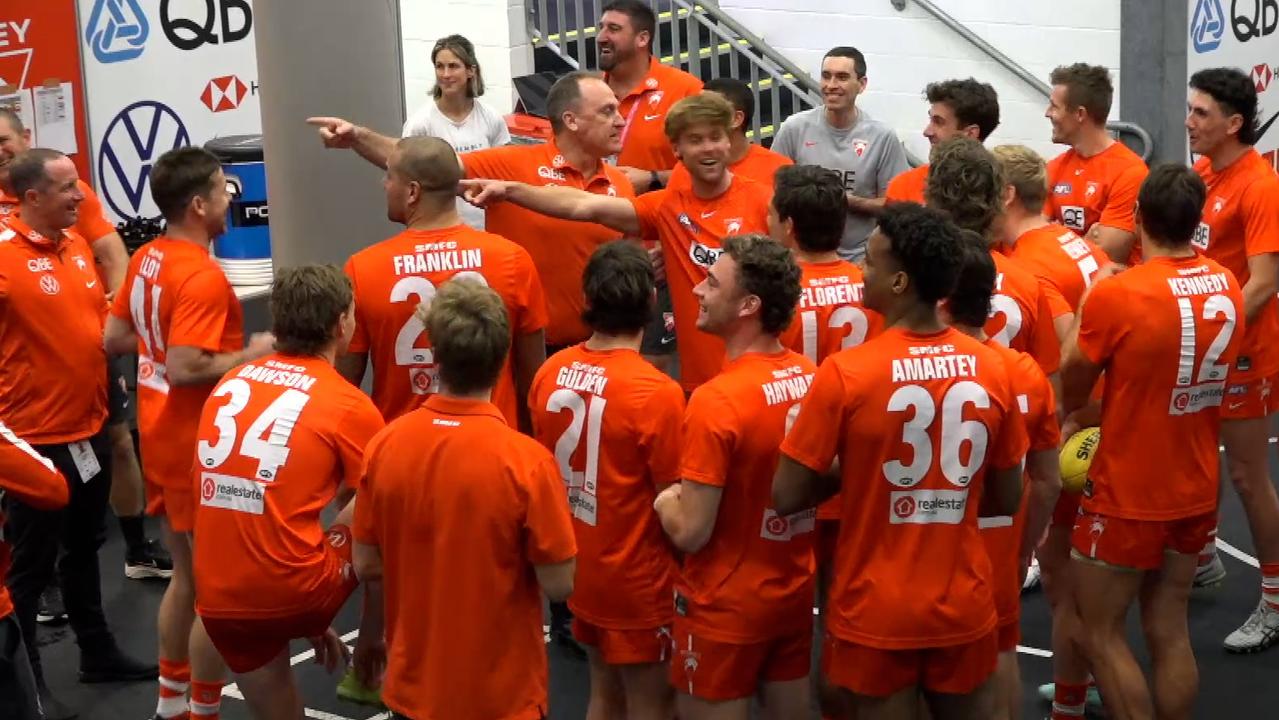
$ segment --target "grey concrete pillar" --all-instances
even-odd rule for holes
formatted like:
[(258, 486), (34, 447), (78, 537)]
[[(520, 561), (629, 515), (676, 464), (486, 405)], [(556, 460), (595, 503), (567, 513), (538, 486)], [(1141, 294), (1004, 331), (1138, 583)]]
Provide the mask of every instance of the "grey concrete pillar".
[(1189, 24), (1186, 0), (1124, 0), (1121, 5), (1121, 67), (1120, 119), (1141, 125), (1151, 134), (1155, 147), (1150, 162), (1169, 161), (1185, 162), (1187, 156), (1186, 136), (1184, 128), (1187, 72), (1186, 58)]
[(404, 120), (399, 0), (308, 0), (304, 3), (272, 1), (254, 3), (254, 16), (270, 212), (273, 257), (276, 268), (314, 262), (343, 263), (352, 252), (394, 234), (398, 229), (386, 220), (385, 201), (380, 181), (383, 172), (347, 151), (325, 150), (305, 118), (315, 115), (336, 115), (396, 135)]

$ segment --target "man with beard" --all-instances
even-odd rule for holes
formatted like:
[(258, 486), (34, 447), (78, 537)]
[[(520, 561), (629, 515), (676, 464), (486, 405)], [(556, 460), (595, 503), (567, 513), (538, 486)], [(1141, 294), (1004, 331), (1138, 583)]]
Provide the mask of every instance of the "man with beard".
[(702, 81), (677, 68), (665, 65), (651, 54), (656, 37), (656, 17), (649, 4), (640, 0), (614, 0), (603, 7), (596, 34), (597, 64), (620, 103), (619, 110), (626, 123), (622, 132), (621, 151), (616, 157), (616, 163), (631, 181), (636, 194), (658, 189), (666, 184), (677, 161), (664, 131), (664, 120), (675, 102), (701, 91)]

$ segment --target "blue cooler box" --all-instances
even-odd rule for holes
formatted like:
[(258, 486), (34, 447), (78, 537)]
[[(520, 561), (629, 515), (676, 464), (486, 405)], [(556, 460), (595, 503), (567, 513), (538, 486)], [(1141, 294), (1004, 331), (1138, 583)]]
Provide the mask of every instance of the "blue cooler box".
[(266, 177), (262, 136), (258, 134), (219, 137), (206, 143), (204, 147), (221, 161), (232, 196), (227, 219), (227, 232), (214, 241), (214, 254), (220, 258), (236, 260), (271, 259), (271, 252)]

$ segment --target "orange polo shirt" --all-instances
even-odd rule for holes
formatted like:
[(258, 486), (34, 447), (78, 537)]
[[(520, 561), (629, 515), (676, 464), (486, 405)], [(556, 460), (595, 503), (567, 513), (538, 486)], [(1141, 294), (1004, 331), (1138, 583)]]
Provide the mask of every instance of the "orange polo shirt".
[(663, 64), (651, 57), (649, 71), (636, 87), (620, 99), (619, 112), (627, 122), (622, 139), (622, 149), (617, 158), (617, 165), (651, 170), (671, 170), (678, 163), (665, 132), (665, 119), (670, 108), (681, 99), (702, 92), (702, 82), (684, 71)]
[[(585, 303), (580, 281), (587, 262), (598, 245), (620, 238), (620, 233), (601, 225), (557, 219), (508, 203), (498, 203), (486, 209), (486, 230), (525, 247), (538, 271), (545, 292), (547, 312), (546, 343), (555, 346), (571, 344), (586, 339), (591, 334), (580, 318)], [(461, 154), (467, 178), (486, 178), (521, 182), (536, 186), (571, 187), (602, 195), (633, 197), (632, 185), (621, 171), (602, 162), (594, 175), (586, 177), (567, 164), (554, 141), (542, 145), (508, 146)]]

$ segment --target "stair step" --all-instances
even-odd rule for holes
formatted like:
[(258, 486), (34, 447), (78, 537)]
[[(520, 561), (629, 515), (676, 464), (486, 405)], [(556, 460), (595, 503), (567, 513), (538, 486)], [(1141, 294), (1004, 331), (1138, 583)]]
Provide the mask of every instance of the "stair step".
[[(760, 127), (747, 133), (749, 137), (767, 147), (783, 119), (794, 113), (811, 107), (812, 103), (803, 91), (797, 92), (777, 81), (795, 82), (795, 76), (787, 72), (776, 79), (761, 68), (757, 72), (759, 80), (750, 82), (754, 60), (740, 49), (750, 48), (750, 43), (741, 37), (725, 41), (692, 14), (704, 15), (705, 9), (698, 4), (691, 11), (687, 8), (670, 9), (659, 12), (656, 36), (653, 43), (655, 56), (663, 63), (691, 73), (705, 80), (714, 77), (735, 77), (755, 88), (757, 100), (755, 119)], [(596, 25), (580, 28), (556, 28), (556, 32), (532, 39), (536, 71), (563, 74), (573, 68), (565, 58), (571, 58), (588, 68), (597, 67)], [(582, 24), (595, 17), (602, 1), (571, 0), (584, 3)], [(551, 3), (550, 10), (555, 10), (555, 2), (566, 3), (565, 10), (577, 10), (566, 0), (540, 0)], [(565, 24), (577, 22), (576, 12), (568, 12), (563, 19)], [(548, 23), (555, 24), (560, 21), (552, 11), (548, 16)], [(773, 111), (774, 93), (777, 99), (777, 113)]]

